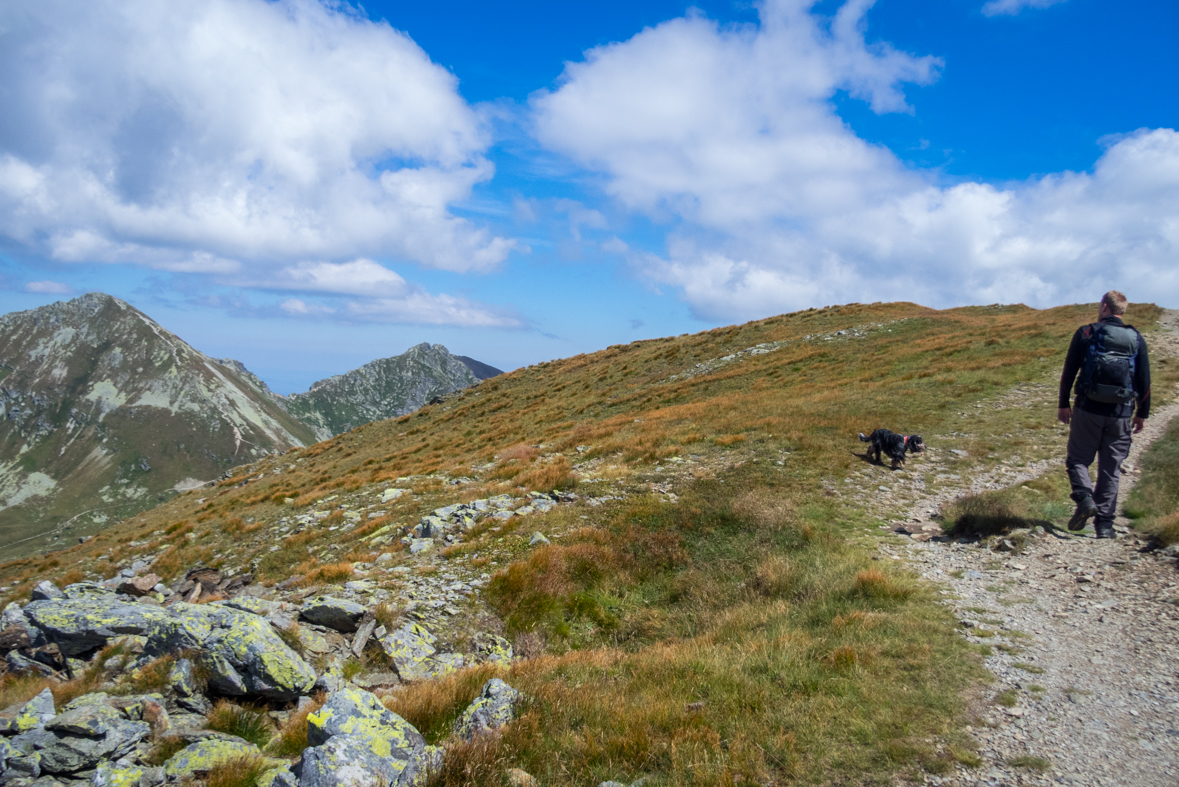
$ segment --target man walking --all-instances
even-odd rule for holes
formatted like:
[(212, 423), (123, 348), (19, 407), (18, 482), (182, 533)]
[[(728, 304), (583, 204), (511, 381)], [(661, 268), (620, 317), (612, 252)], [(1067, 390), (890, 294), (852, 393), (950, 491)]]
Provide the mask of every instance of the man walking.
[[(1113, 522), (1115, 517), (1121, 466), (1130, 451), (1132, 433), (1141, 432), (1150, 409), (1150, 371), (1146, 344), (1139, 332), (1121, 321), (1128, 301), (1119, 291), (1110, 291), (1103, 296), (1099, 308), (1099, 322), (1080, 327), (1072, 338), (1060, 382), (1058, 420), (1070, 426), (1066, 464), (1076, 509), (1068, 524), (1069, 530), (1080, 531), (1093, 518), (1097, 538), (1114, 538)], [(1098, 462), (1098, 480), (1094, 489), (1088, 469), (1096, 455)], [(1075, 380), (1076, 399), (1073, 408), (1069, 408), (1069, 394)]]

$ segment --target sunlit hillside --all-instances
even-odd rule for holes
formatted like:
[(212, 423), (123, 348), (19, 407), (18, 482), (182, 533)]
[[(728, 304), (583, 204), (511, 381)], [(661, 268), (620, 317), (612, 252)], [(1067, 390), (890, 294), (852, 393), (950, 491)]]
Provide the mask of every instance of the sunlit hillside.
[[(953, 632), (954, 621), (930, 589), (873, 554), (881, 507), (846, 489), (846, 479), (857, 473), (890, 492), (890, 506), (999, 462), (1026, 463), (1059, 453), (1063, 433), (1051, 411), (989, 406), (998, 397), (1055, 384), (1069, 337), (1094, 308), (975, 307), (938, 311), (911, 304), (852, 305), (800, 312), (697, 334), (643, 341), (517, 370), (454, 394), (447, 401), (251, 465), (214, 487), (191, 491), (67, 550), (0, 566), (1, 603), (24, 596), (33, 582), (50, 576), (62, 583), (109, 576), (139, 557), (167, 581), (201, 563), (309, 594), (357, 579), (402, 595), (432, 577), (488, 577), (483, 592), (450, 614), (456, 631), (494, 628), (514, 642), (519, 658), (504, 674), (528, 697), (525, 712), (502, 736), (453, 749), (436, 783), (500, 783), (506, 768), (520, 767), (547, 784), (585, 784), (653, 775), (670, 783), (889, 782), (897, 772), (936, 771), (974, 760), (961, 706), (963, 692), (982, 675), (977, 653)], [(453, 503), (557, 490), (568, 493), (547, 512), (480, 521), (453, 541), (413, 555), (408, 547), (421, 517)], [(404, 688), (387, 702), (436, 741), (488, 676), (482, 667)], [(931, 450), (896, 472), (867, 462), (855, 433), (878, 427), (923, 435)], [(1133, 306), (1131, 321), (1148, 332), (1158, 317), (1154, 306)], [(1169, 390), (1176, 369), (1162, 363), (1155, 390)]]

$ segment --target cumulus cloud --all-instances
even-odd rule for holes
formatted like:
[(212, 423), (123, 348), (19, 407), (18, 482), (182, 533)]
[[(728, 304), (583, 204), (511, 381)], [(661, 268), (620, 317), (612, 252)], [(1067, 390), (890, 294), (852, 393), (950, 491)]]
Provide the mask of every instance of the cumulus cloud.
[(306, 259), (343, 260), (375, 255), (453, 271), (487, 271), (503, 261), (514, 243), (451, 213), (448, 206), (469, 196), (474, 185), (491, 177), (494, 169), (484, 155), (490, 140), (480, 117), (458, 94), (456, 77), (430, 59), (409, 37), (383, 22), (371, 22), (344, 3), (310, 0), (211, 0), (199, 3), (170, 3), (159, 0), (42, 0), (0, 5), (0, 235), (62, 261), (130, 262), (168, 270), (267, 275)]
[(370, 259), (359, 259), (346, 263), (306, 262), (282, 269), (263, 286), (272, 289), (357, 297), (346, 301), (338, 308), (294, 298), (285, 299), (279, 306), (287, 316), (377, 321), (394, 323), (487, 328), (526, 328), (526, 321), (514, 312), (451, 295), (430, 293)]
[(650, 281), (677, 286), (699, 316), (715, 320), (744, 319), (813, 304), (904, 299), (940, 306), (983, 301), (1024, 301), (1035, 306), (1086, 299), (1114, 285), (1128, 293), (1151, 282), (1143, 298), (1179, 298), (1179, 274), (1174, 273), (1179, 237), (1179, 137), (1172, 129), (1142, 130), (1113, 141), (1091, 173), (1064, 173), (1013, 184), (939, 183), (935, 175), (908, 169), (890, 150), (861, 140), (836, 114), (831, 98), (842, 89), (881, 112), (910, 111), (903, 88), (936, 79), (941, 62), (865, 41), (863, 29), (870, 0), (850, 0), (830, 19), (811, 13), (811, 0), (770, 0), (761, 5), (759, 26), (722, 27), (698, 14), (666, 22), (626, 41), (588, 51), (583, 62), (568, 64), (559, 88), (532, 97), (536, 135), (544, 145), (605, 176), (605, 191), (625, 205), (670, 224), (665, 256), (615, 245)]
[(990, 0), (982, 6), (982, 13), (987, 16), (1008, 15), (1015, 15), (1025, 8), (1044, 8), (1064, 2), (1067, 0)]
[(62, 283), (47, 280), (41, 281), (30, 282), (25, 285), (25, 291), (32, 293), (53, 294), (68, 294), (74, 291), (69, 285)]

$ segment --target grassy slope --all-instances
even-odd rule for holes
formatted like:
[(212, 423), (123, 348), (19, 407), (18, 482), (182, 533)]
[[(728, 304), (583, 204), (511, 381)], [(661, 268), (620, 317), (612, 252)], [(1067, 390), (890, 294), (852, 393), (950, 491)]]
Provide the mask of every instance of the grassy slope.
[(1140, 462), (1142, 474), (1125, 507), (1126, 515), (1136, 520), (1135, 527), (1148, 533), (1154, 534), (1166, 545), (1179, 543), (1179, 419), (1175, 419), (1170, 425), (1165, 434), (1152, 445)]
[[(938, 770), (972, 757), (959, 728), (962, 692), (982, 675), (975, 656), (952, 632), (953, 620), (910, 576), (872, 559), (870, 522), (857, 503), (834, 494), (833, 482), (863, 467), (854, 433), (881, 425), (934, 436), (960, 424), (957, 414), (1020, 383), (1053, 381), (1073, 329), (1090, 317), (1091, 306), (1038, 311), (1018, 307), (977, 307), (936, 312), (906, 303), (812, 310), (690, 336), (647, 341), (519, 370), (470, 389), (454, 400), (399, 419), (373, 424), (257, 467), (285, 472), (245, 485), (191, 493), (119, 525), (67, 554), (0, 566), (0, 581), (17, 583), (5, 601), (42, 576), (108, 574), (137, 554), (162, 554), (155, 566), (167, 574), (201, 561), (241, 566), (258, 556), (263, 579), (335, 570), (319, 564), (326, 544), (340, 542), (333, 559), (372, 560), (362, 537), (385, 519), (347, 534), (309, 531), (276, 544), (265, 525), (295, 507), (396, 482), (418, 494), (388, 506), (391, 519), (408, 524), (436, 505), (526, 487), (544, 489), (578, 482), (572, 465), (588, 460), (597, 470), (579, 481), (583, 496), (627, 489), (629, 498), (595, 509), (577, 507), (548, 514), (544, 528), (565, 533), (553, 546), (509, 554), (518, 559), (495, 576), (487, 596), (513, 632), (531, 631), (550, 654), (514, 664), (511, 679), (530, 696), (527, 711), (504, 738), (457, 752), (439, 781), (497, 783), (504, 767), (520, 766), (547, 782), (575, 784), (654, 773), (669, 783), (802, 782), (887, 782), (898, 769)], [(440, 728), (477, 689), (482, 676), (462, 676), (403, 692), (395, 708), (424, 728)], [(981, 463), (1012, 428), (1048, 429), (1055, 413), (996, 414), (984, 407), (974, 413), (962, 442)], [(502, 538), (478, 531), (468, 543), (445, 552), (456, 564), (483, 566)], [(667, 477), (677, 455), (697, 457), (692, 475), (680, 474), (678, 504), (644, 492)], [(473, 477), (461, 492), (423, 474)], [(1135, 306), (1134, 322), (1148, 328), (1158, 317), (1153, 307)], [(772, 341), (778, 350), (723, 361), (731, 354)]]

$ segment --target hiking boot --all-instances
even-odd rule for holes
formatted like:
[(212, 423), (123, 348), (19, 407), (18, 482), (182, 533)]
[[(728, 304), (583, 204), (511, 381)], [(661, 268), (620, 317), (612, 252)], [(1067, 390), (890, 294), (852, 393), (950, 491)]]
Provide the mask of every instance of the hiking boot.
[(1069, 521), (1067, 526), (1070, 531), (1079, 531), (1085, 528), (1088, 521), (1096, 516), (1097, 510), (1092, 498), (1086, 497), (1079, 501), (1075, 511)]
[(1115, 539), (1116, 537), (1114, 529), (1112, 526), (1106, 525), (1104, 526), (1096, 526), (1096, 538), (1101, 539)]

